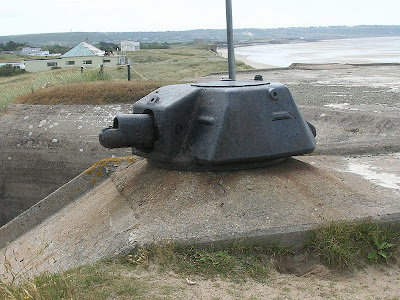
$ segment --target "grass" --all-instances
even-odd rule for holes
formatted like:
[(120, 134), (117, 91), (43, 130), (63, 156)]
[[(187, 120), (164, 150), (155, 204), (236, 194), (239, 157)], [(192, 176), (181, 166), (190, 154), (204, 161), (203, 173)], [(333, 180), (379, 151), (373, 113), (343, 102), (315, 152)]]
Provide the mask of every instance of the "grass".
[(30, 58), (32, 57), (24, 55), (18, 54), (0, 54), (0, 63), (13, 62), (20, 62), (24, 59)]
[(38, 104), (52, 105), (61, 104), (67, 105), (76, 104), (83, 104), (92, 105), (118, 103), (133, 103), (160, 87), (162, 85), (158, 82), (150, 81), (113, 82), (111, 81), (99, 82), (93, 82), (75, 83), (63, 85), (50, 85), (45, 88), (36, 90), (18, 97), (15, 101), (16, 103), (29, 104), (33, 105)]
[[(228, 71), (227, 60), (212, 52), (205, 50), (197, 49), (191, 46), (174, 46), (169, 49), (149, 50), (143, 50), (128, 54), (132, 61), (131, 68), (131, 81), (145, 81), (158, 82), (158, 86), (185, 81), (190, 81), (197, 77), (207, 75), (214, 72)], [(127, 66), (118, 66), (116, 67), (105, 67), (102, 74), (98, 70), (85, 70), (83, 75), (78, 67), (74, 68), (52, 70), (44, 72), (22, 74), (17, 76), (0, 78), (0, 108), (14, 102), (15, 99), (25, 94), (34, 93), (38, 91), (44, 86), (51, 85), (62, 85), (74, 83), (100, 81), (127, 81)], [(0, 60), (21, 60), (23, 57), (10, 55), (7, 59), (2, 55)], [(237, 62), (237, 69), (249, 69), (250, 67), (241, 62)], [(47, 101), (45, 103), (51, 103)]]
[[(20, 285), (10, 284), (0, 284), (0, 299), (98, 299), (117, 298), (126, 299), (129, 295), (129, 299), (140, 299), (138, 297), (146, 294), (149, 288), (144, 280), (136, 279), (131, 276), (127, 275), (129, 270), (125, 265), (121, 264), (116, 261), (110, 262), (102, 262), (87, 266), (80, 267), (75, 269), (58, 274), (44, 274), (37, 277), (31, 281)], [(150, 297), (144, 299), (151, 299)]]
[[(143, 50), (128, 54), (132, 61), (132, 66), (136, 71), (147, 79), (158, 80), (164, 80), (169, 79), (178, 80), (188, 80), (207, 75), (214, 72), (227, 72), (228, 68), (227, 59), (224, 58), (210, 51), (199, 49), (193, 46), (174, 46), (169, 49)], [(251, 69), (251, 67), (241, 62), (237, 61), (237, 70)], [(136, 73), (136, 78), (141, 78)]]
[(97, 81), (101, 79), (97, 71), (87, 71), (82, 74), (77, 68), (72, 69), (61, 69), (38, 73), (28, 73), (17, 76), (0, 78), (0, 108), (14, 101), (18, 97), (25, 94), (34, 92), (50, 84), (59, 84), (59, 85), (72, 83), (83, 82)]
[[(153, 277), (161, 272), (173, 272), (182, 278), (188, 277), (201, 279), (216, 278), (222, 278), (238, 282), (251, 278), (257, 281), (265, 281), (269, 276), (270, 267), (271, 247), (260, 247), (256, 248), (240, 243), (234, 244), (223, 250), (198, 248), (194, 246), (182, 246), (172, 243), (164, 245), (155, 244), (145, 248), (139, 249), (130, 255), (123, 257), (104, 260), (91, 265), (84, 266), (56, 274), (43, 274), (30, 281), (20, 284), (0, 282), (0, 299), (159, 299), (175, 291), (177, 287), (166, 284), (161, 286), (152, 284)], [(185, 284), (183, 289), (190, 285)]]
[[(283, 257), (296, 254), (295, 250), (277, 245), (254, 243), (241, 241), (230, 244), (218, 249), (212, 247), (206, 248), (193, 245), (185, 246), (172, 243), (162, 244), (154, 244), (144, 248), (137, 249), (129, 255), (121, 257), (112, 258), (57, 274), (43, 274), (30, 281), (20, 284), (0, 282), (0, 299), (164, 299), (179, 292), (183, 292), (195, 280), (209, 279), (214, 280), (219, 278), (237, 283), (245, 282), (250, 279), (260, 282), (269, 281), (271, 269), (275, 267), (273, 262), (278, 261)], [(310, 252), (331, 267), (340, 268), (358, 265), (362, 262), (367, 263), (388, 263), (397, 250), (400, 234), (396, 227), (369, 222), (364, 222), (359, 224), (347, 223), (333, 223), (326, 227), (315, 229), (306, 245), (299, 253)], [(176, 276), (179, 282), (184, 282), (183, 278), (191, 278), (190, 284), (181, 285), (175, 282), (171, 287), (166, 281), (165, 285), (151, 284), (156, 276)], [(380, 246), (385, 242), (392, 245), (384, 248), (385, 255), (370, 258), (371, 251), (379, 251)]]
[(326, 227), (314, 231), (311, 236), (307, 246), (310, 251), (321, 258), (325, 264), (331, 267), (338, 268), (345, 268), (353, 266), (359, 266), (365, 263), (387, 263), (393, 256), (399, 247), (400, 233), (397, 227), (366, 221), (361, 223), (350, 223), (346, 222), (340, 223), (333, 223)]
[(20, 75), (20, 74), (25, 73), (25, 70), (17, 68), (16, 67), (9, 64), (10, 65), (1, 66), (0, 69), (0, 77), (8, 77)]
[(155, 244), (145, 248), (140, 249), (127, 257), (125, 260), (133, 265), (144, 266), (148, 266), (154, 263), (158, 265), (164, 270), (171, 270), (178, 274), (189, 276), (195, 275), (206, 278), (211, 278), (219, 277), (236, 281), (242, 281), (248, 278), (258, 281), (263, 281), (268, 278), (271, 265), (271, 257), (285, 253), (291, 250), (281, 247), (275, 247), (268, 244), (264, 244), (258, 245), (241, 241), (227, 246), (222, 249), (217, 249), (212, 247), (206, 248), (200, 248), (194, 245), (185, 246), (172, 243), (161, 245)]

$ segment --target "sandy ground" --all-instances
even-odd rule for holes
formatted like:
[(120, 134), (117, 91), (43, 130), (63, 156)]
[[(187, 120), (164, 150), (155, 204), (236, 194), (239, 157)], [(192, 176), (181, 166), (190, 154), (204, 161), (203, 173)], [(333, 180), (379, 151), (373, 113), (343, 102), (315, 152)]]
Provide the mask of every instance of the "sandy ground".
[(160, 274), (154, 271), (143, 271), (138, 274), (133, 273), (125, 275), (142, 280), (157, 288), (149, 289), (149, 294), (162, 299), (201, 299), (208, 300), (249, 299), (254, 300), (293, 299), (384, 299), (389, 300), (400, 299), (400, 270), (398, 265), (388, 266), (369, 266), (361, 270), (341, 272), (331, 270), (319, 264), (315, 264), (304, 272), (297, 275), (280, 273), (274, 269), (271, 273), (270, 278), (264, 283), (256, 282), (251, 280), (240, 283), (236, 283), (220, 279), (209, 280), (191, 276), (190, 281), (195, 281), (196, 285), (188, 285), (184, 276), (171, 273)]
[[(253, 61), (248, 59), (248, 56), (244, 55), (235, 54), (235, 56), (236, 60), (241, 61), (250, 66), (256, 69), (263, 69), (272, 68), (276, 68), (276, 66), (265, 64)], [(222, 57), (227, 58), (228, 56), (227, 49), (218, 49), (218, 52)]]

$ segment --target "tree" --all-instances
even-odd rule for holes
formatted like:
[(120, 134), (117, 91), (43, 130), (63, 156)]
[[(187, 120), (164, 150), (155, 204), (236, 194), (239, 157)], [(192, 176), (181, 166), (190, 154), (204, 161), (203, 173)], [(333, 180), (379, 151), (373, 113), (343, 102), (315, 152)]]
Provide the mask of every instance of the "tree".
[(117, 44), (113, 43), (103, 42), (98, 42), (100, 43), (96, 45), (96, 47), (104, 51), (111, 52), (116, 51), (116, 50), (119, 46)]
[(26, 43), (18, 43), (11, 41), (9, 41), (5, 44), (0, 43), (0, 48), (4, 51), (14, 51), (18, 49), (18, 48), (22, 49), (22, 48), (27, 46)]
[(58, 45), (52, 45), (50, 46), (46, 46), (41, 49), (46, 50), (47, 50), (51, 53), (59, 53), (63, 54), (69, 51), (71, 48), (66, 46)]
[(18, 46), (19, 47), (27, 46), (25, 44), (13, 42), (14, 41), (9, 41), (5, 46), (5, 50), (8, 51), (12, 51), (17, 50)]

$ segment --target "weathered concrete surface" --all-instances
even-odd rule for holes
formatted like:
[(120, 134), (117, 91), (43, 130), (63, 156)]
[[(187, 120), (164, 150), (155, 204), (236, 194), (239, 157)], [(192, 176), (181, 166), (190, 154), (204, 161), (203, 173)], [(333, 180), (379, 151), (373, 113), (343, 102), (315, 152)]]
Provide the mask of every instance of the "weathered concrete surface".
[[(22, 269), (30, 274), (46, 270), (55, 271), (90, 262), (116, 253), (130, 251), (133, 246), (172, 239), (183, 242), (208, 243), (222, 243), (229, 240), (248, 238), (268, 240), (277, 240), (291, 244), (304, 241), (304, 235), (309, 229), (332, 220), (357, 220), (370, 217), (381, 220), (400, 221), (399, 181), (394, 189), (365, 179), (361, 175), (352, 173), (344, 159), (330, 156), (309, 156), (300, 158), (292, 158), (283, 163), (268, 168), (233, 172), (182, 172), (152, 168), (143, 160), (119, 169), (101, 184), (65, 207), (8, 245), (6, 253), (15, 271)], [(389, 162), (395, 169), (383, 171), (400, 179), (399, 156), (381, 156)]]
[(119, 113), (129, 113), (132, 105), (86, 106), (88, 105), (70, 106), (60, 105), (54, 106), (34, 105), (14, 105), (0, 112), (0, 159), (1, 163), (0, 176), (0, 226), (4, 224), (36, 203), (89, 167), (99, 159), (113, 155), (124, 156), (130, 155), (130, 149), (118, 150), (107, 150), (98, 144), (98, 134), (102, 128), (112, 123), (113, 117)]
[(121, 163), (132, 163), (138, 158), (131, 156), (129, 157), (105, 159), (101, 160), (73, 179), (59, 188), (55, 191), (4, 225), (0, 229), (0, 248), (5, 247), (10, 242), (16, 239), (31, 229), (38, 225), (44, 220), (55, 214), (76, 199), (82, 196), (105, 180)]
[(399, 128), (400, 110), (400, 66), (359, 67), (337, 65), (316, 69), (258, 71), (251, 73), (238, 73), (238, 80), (250, 79), (256, 74), (288, 84), (304, 116), (317, 127), (317, 151), (312, 155), (290, 159), (282, 164), (263, 169), (234, 172), (208, 173), (188, 173), (153, 169), (143, 160), (128, 167), (120, 168), (99, 186), (78, 198), (11, 243), (6, 252), (16, 270), (22, 269), (30, 274), (43, 270), (54, 271), (93, 261), (116, 252), (129, 250), (133, 245), (171, 238), (187, 242), (222, 242), (226, 240), (247, 237), (285, 240), (291, 243), (302, 241), (308, 229), (331, 220), (355, 220), (370, 217), (386, 221), (400, 221), (400, 132)]

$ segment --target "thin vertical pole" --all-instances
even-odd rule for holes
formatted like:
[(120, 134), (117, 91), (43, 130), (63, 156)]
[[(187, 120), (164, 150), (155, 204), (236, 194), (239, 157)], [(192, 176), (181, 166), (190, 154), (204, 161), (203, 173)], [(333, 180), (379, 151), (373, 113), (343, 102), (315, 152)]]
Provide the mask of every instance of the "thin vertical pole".
[(127, 65), (128, 77), (128, 81), (132, 80), (131, 79), (130, 64)]
[(234, 46), (233, 37), (233, 33), (232, 12), (232, 5), (231, 0), (226, 0), (226, 12), (227, 32), (227, 36), (228, 58), (229, 79), (234, 80), (236, 79), (235, 64)]

